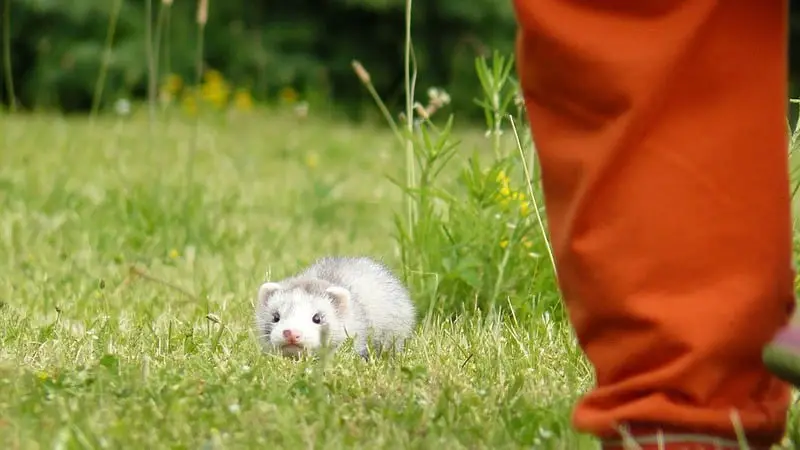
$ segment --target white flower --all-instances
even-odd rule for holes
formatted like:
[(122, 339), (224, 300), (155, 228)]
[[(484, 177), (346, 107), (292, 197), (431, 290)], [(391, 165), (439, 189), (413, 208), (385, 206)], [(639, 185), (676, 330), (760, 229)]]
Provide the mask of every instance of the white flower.
[(130, 113), (131, 107), (130, 102), (126, 99), (118, 99), (115, 103), (114, 107), (117, 114), (122, 116), (126, 116)]

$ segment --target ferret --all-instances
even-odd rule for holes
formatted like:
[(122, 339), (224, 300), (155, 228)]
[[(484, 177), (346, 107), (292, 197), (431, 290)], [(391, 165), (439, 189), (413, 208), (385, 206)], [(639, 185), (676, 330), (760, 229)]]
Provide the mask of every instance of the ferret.
[(416, 309), (406, 288), (384, 264), (368, 257), (327, 256), (319, 259), (300, 272), (281, 281), (263, 283), (258, 290), (255, 316), (258, 337), (263, 351), (295, 358), (305, 352), (316, 353), (323, 347), (336, 349), (349, 337), (353, 338), (354, 349), (363, 359), (368, 359), (368, 343), (379, 353), (390, 348), (401, 352), (416, 323)]

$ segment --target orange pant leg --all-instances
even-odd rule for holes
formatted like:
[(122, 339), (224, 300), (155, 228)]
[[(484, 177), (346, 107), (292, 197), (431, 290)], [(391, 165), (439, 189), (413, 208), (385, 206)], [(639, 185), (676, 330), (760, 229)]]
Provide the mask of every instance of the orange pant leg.
[(519, 24), (517, 65), (540, 162), (551, 237), (564, 300), (582, 348), (596, 370), (597, 386), (578, 403), (572, 418), (577, 429), (603, 437), (618, 437), (614, 427), (625, 425), (639, 435), (660, 429), (677, 433), (700, 432), (732, 436), (731, 412), (736, 409), (751, 442), (773, 442), (784, 433), (790, 388), (769, 374), (761, 362), (761, 348), (789, 317), (794, 304), (786, 125), (788, 4), (784, 1), (642, 1), (514, 0)]

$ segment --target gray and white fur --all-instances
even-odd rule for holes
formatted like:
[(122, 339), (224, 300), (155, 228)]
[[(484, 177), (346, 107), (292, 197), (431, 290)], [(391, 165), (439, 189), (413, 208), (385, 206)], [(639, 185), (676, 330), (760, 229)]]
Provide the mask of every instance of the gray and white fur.
[(265, 352), (278, 353), (288, 357), (298, 357), (304, 350), (315, 354), (323, 345), (337, 349), (347, 337), (352, 337), (355, 351), (366, 359), (368, 342), (378, 352), (388, 349), (402, 351), (406, 340), (411, 334), (416, 322), (416, 309), (405, 286), (384, 264), (368, 257), (329, 257), (319, 259), (296, 275), (277, 282), (267, 282), (261, 285), (258, 292), (255, 315), (257, 331), (262, 348)]

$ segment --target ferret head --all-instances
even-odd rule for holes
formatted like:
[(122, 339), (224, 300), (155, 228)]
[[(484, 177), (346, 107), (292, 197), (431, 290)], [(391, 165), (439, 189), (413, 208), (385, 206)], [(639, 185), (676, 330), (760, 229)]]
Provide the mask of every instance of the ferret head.
[(288, 357), (298, 357), (303, 351), (313, 352), (343, 333), (342, 322), (347, 311), (351, 296), (347, 289), (321, 281), (311, 280), (287, 285), (272, 282), (264, 283), (258, 290), (257, 325), (262, 345), (265, 349), (277, 352)]

